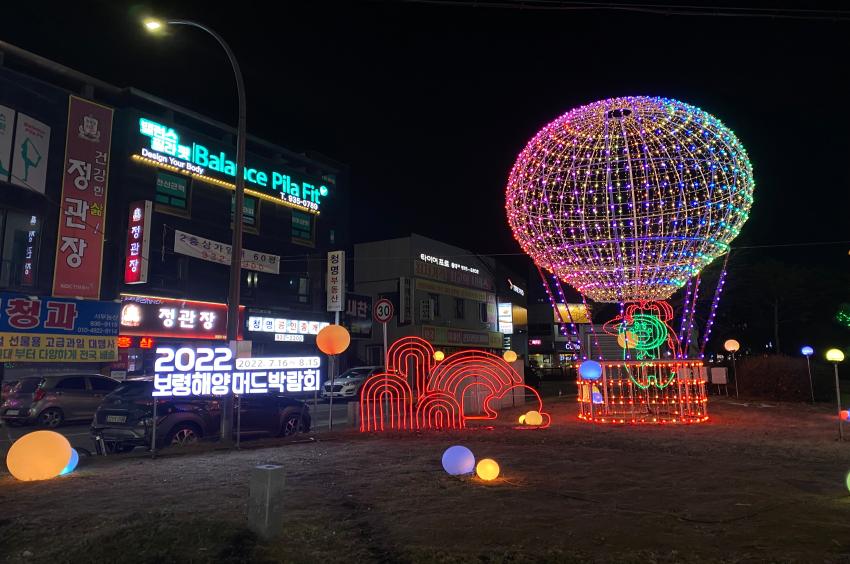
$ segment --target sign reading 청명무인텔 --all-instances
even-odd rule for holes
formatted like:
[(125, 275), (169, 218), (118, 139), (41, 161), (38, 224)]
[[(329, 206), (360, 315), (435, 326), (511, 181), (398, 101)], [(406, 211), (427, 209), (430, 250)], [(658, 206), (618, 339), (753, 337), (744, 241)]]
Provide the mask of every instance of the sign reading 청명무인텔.
[(34, 297), (0, 293), (0, 359), (9, 362), (114, 362), (117, 358), (117, 339), (120, 306), (112, 302), (55, 298), (46, 296)]
[(232, 349), (225, 347), (158, 347), (154, 370), (154, 385), (153, 396), (160, 397), (245, 395), (275, 393), (293, 394), (318, 391), (321, 381), (321, 360), (319, 356), (259, 358), (234, 358)]
[(63, 164), (62, 191), (53, 284), (53, 296), (98, 298), (100, 294), (103, 250), (113, 113), (113, 109), (73, 96), (69, 96), (68, 130), (66, 134), (66, 152)]
[[(140, 151), (132, 156), (137, 161), (174, 170), (214, 185), (232, 189), (236, 173), (236, 163), (224, 150), (212, 149), (206, 144), (188, 139), (175, 128), (141, 116), (138, 121), (138, 128), (141, 144)], [(296, 172), (285, 172), (275, 163), (270, 161), (259, 166), (247, 162), (243, 172), (247, 193), (263, 199), (316, 214), (320, 213), (323, 198), (329, 195), (330, 191), (323, 179), (317, 180), (303, 176), (295, 176)]]

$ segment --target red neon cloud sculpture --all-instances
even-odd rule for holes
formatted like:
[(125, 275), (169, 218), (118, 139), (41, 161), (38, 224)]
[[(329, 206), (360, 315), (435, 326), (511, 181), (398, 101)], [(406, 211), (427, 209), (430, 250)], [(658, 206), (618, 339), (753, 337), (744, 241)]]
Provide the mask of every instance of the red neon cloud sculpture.
[[(428, 341), (417, 337), (405, 337), (393, 343), (387, 353), (387, 373), (370, 376), (363, 385), (360, 406), (362, 432), (394, 430), (445, 429), (463, 429), (470, 420), (494, 420), (498, 415), (496, 404), (518, 388), (531, 393), (536, 398), (537, 410), (543, 415), (543, 427), (549, 427), (551, 418), (543, 409), (542, 401), (536, 390), (525, 385), (517, 372), (499, 356), (479, 350), (462, 351), (449, 356), (441, 364), (434, 361), (434, 349)], [(473, 396), (478, 396), (482, 413), (466, 413), (473, 410), (468, 402)], [(484, 390), (483, 398), (475, 393)]]

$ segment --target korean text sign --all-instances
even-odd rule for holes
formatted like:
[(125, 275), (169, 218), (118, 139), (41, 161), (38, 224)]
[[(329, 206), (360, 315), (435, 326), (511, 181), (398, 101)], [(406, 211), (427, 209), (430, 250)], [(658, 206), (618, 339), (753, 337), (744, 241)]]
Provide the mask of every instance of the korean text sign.
[(0, 358), (5, 361), (30, 362), (111, 362), (117, 360), (117, 343), (119, 312), (120, 307), (117, 303), (83, 300), (75, 300), (46, 297), (32, 297), (9, 294), (0, 294)]
[(330, 251), (328, 255), (327, 288), (327, 311), (338, 312), (344, 311), (345, 288), (345, 251)]
[(152, 201), (137, 201), (130, 204), (125, 261), (124, 283), (129, 284), (147, 283), (149, 261), (150, 229)]
[[(205, 302), (125, 294), (122, 296), (120, 326), (121, 335), (132, 336), (175, 337), (221, 340), (226, 339), (227, 329), (227, 305), (222, 303)], [(240, 306), (240, 319), (244, 314), (244, 306)]]
[(318, 390), (321, 382), (320, 372), (321, 362), (318, 356), (301, 357), (245, 358), (234, 359), (232, 350), (227, 347), (183, 347), (179, 348), (158, 347), (154, 370), (154, 389), (152, 395), (157, 397), (218, 396), (233, 394), (239, 395), (310, 392)]
[(113, 109), (70, 95), (65, 158), (63, 162), (62, 191), (53, 286), (53, 296), (96, 298), (100, 297), (101, 274), (108, 185)]

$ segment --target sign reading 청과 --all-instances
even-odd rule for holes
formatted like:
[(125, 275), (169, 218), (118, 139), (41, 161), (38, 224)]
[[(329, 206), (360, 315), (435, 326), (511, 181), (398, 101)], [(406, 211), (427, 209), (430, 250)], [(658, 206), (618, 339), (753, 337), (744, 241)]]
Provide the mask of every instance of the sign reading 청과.
[(345, 290), (345, 251), (329, 251), (328, 256), (327, 285), (327, 311), (336, 312), (341, 312), (344, 310)]
[(318, 390), (321, 382), (321, 361), (319, 356), (262, 358), (242, 358), (234, 359), (232, 350), (227, 347), (205, 347), (189, 348), (158, 347), (154, 370), (154, 390), (152, 395), (157, 397), (245, 395), (252, 394), (310, 392)]
[[(232, 252), (231, 245), (211, 240), (177, 230), (175, 229), (174, 252), (229, 266), (231, 262)], [(267, 273), (279, 274), (280, 262), (280, 256), (267, 253), (242, 249), (242, 269), (250, 270)]]
[(97, 299), (100, 295), (103, 250), (113, 113), (113, 109), (70, 95), (65, 159), (63, 164), (62, 192), (53, 285), (53, 296), (81, 297)]
[(5, 293), (0, 295), (0, 357), (3, 361), (22, 362), (114, 362), (117, 358), (117, 343), (119, 311), (119, 304), (111, 302), (66, 299), (46, 297), (32, 297)]

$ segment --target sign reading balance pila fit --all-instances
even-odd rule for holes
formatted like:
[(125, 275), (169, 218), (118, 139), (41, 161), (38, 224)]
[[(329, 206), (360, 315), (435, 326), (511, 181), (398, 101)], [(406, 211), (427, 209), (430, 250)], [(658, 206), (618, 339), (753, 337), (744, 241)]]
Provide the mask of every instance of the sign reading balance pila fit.
[(244, 395), (254, 394), (310, 392), (318, 390), (321, 382), (320, 369), (321, 362), (319, 356), (260, 358), (233, 358), (232, 349), (225, 347), (206, 347), (188, 348), (158, 347), (154, 370), (154, 389), (152, 395), (157, 397), (186, 396), (222, 396), (231, 394)]
[(119, 326), (119, 303), (85, 300), (74, 300), (46, 297), (32, 297), (9, 294), (0, 294), (0, 358), (4, 361), (31, 362), (114, 362), (117, 358), (117, 338)]
[[(205, 145), (195, 141), (190, 141), (174, 128), (143, 117), (139, 121), (139, 132), (145, 143), (133, 159), (176, 170), (212, 184), (222, 186), (222, 179), (229, 184), (223, 187), (232, 188), (230, 184), (236, 178), (236, 163), (222, 150), (211, 149)], [(329, 194), (329, 187), (319, 181), (312, 180), (279, 170), (276, 164), (269, 163), (264, 167), (255, 167), (247, 162), (243, 172), (247, 193), (261, 198), (316, 214), (320, 213), (322, 200)]]

